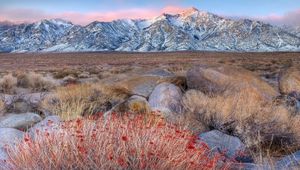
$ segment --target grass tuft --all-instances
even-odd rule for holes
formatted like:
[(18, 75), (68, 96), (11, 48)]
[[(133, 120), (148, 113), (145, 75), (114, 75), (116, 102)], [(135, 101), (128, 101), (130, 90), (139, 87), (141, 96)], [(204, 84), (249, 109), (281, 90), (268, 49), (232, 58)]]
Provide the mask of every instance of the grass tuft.
[(275, 105), (271, 102), (264, 101), (260, 95), (256, 95), (255, 89), (246, 88), (234, 93), (225, 93), (221, 95), (209, 96), (197, 90), (191, 90), (186, 93), (183, 99), (183, 103), (189, 115), (192, 115), (198, 121), (201, 126), (205, 125), (207, 129), (217, 129), (231, 135), (238, 136), (250, 148), (254, 148), (255, 151), (259, 145), (270, 146), (264, 148), (265, 150), (276, 147), (284, 149), (293, 145), (297, 145), (299, 148), (299, 139), (296, 133), (296, 129), (299, 129), (300, 125), (292, 115), (288, 111), (288, 109), (283, 106), (279, 106)]
[(28, 88), (31, 89), (32, 92), (35, 92), (48, 91), (54, 88), (54, 83), (41, 75), (33, 72), (28, 72), (30, 73), (17, 73), (16, 75), (17, 79), (17, 83), (18, 87)]
[(128, 97), (129, 93), (125, 90), (120, 88), (104, 87), (100, 85), (94, 84), (80, 84), (78, 85), (71, 85), (64, 87), (59, 87), (55, 90), (54, 95), (48, 97), (42, 102), (42, 107), (52, 112), (57, 115), (59, 115), (62, 119), (67, 120), (73, 119), (81, 116), (95, 114), (95, 113), (104, 112), (111, 108), (113, 104), (123, 99)]
[(15, 91), (17, 84), (17, 78), (15, 78), (12, 74), (8, 74), (4, 76), (3, 76), (1, 80), (0, 78), (0, 91), (3, 93), (11, 94), (15, 93)]
[[(101, 169), (156, 169), (160, 170), (165, 169), (213, 169), (217, 168), (217, 163), (224, 158), (220, 155), (211, 155), (210, 150), (205, 143), (196, 144), (196, 138), (188, 131), (176, 127), (161, 120), (154, 124), (149, 116), (147, 120), (142, 116), (137, 116), (133, 118), (113, 116), (105, 125), (103, 117), (97, 120), (80, 119), (64, 122), (56, 133), (39, 134), (35, 141), (28, 137), (15, 148), (8, 149), (9, 162), (11, 162), (14, 169)], [(221, 163), (218, 168), (223, 168)]]

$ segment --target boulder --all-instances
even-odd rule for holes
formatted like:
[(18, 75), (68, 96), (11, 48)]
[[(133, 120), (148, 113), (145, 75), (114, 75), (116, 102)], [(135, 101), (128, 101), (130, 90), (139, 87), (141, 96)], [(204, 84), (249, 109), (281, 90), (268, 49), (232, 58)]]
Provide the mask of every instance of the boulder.
[(91, 77), (87, 78), (82, 78), (77, 81), (80, 83), (95, 83), (99, 82), (99, 78), (95, 77)]
[(285, 72), (280, 73), (279, 78), (279, 89), (282, 94), (289, 94), (295, 92), (300, 93), (300, 72), (299, 70), (294, 68), (290, 68), (290, 69), (283, 71)]
[(300, 167), (300, 151), (298, 151), (290, 155), (284, 157), (276, 162), (275, 165), (276, 169), (295, 169)]
[(16, 129), (10, 128), (0, 128), (0, 137), (1, 135), (0, 142), (0, 148), (4, 148), (6, 146), (12, 146), (16, 144), (21, 140), (22, 140), (24, 136), (24, 132), (21, 131)]
[(10, 128), (0, 128), (0, 165), (0, 169), (13, 169), (10, 163), (9, 162), (9, 158), (7, 153), (6, 148), (10, 148), (16, 146), (19, 141), (23, 140), (24, 134), (25, 133), (16, 129)]
[(48, 132), (49, 133), (54, 132), (59, 129), (61, 120), (59, 116), (53, 115), (55, 116), (49, 116), (47, 117), (43, 120), (36, 124), (28, 130), (28, 134), (33, 138), (34, 138), (36, 134)]
[(40, 103), (48, 93), (29, 93), (27, 94), (9, 95), (4, 95), (4, 102), (6, 106), (8, 112), (13, 113), (23, 113), (36, 111)]
[(1, 161), (7, 160), (8, 158), (8, 156), (6, 150), (4, 148), (0, 148), (0, 164), (1, 166)]
[(273, 169), (271, 165), (267, 164), (262, 165), (251, 163), (232, 163), (234, 164), (230, 164), (228, 168), (228, 169), (233, 170), (271, 170)]
[(5, 116), (0, 119), (0, 128), (13, 128), (22, 129), (26, 129), (32, 126), (36, 123), (40, 122), (42, 119), (40, 116), (34, 113), (25, 113), (21, 114), (9, 114)]
[(265, 99), (272, 99), (278, 95), (278, 92), (274, 88), (251, 72), (240, 68), (235, 68), (227, 66), (212, 67), (204, 66), (197, 66), (187, 71), (187, 85), (189, 89), (196, 89), (201, 91), (207, 94), (216, 93), (221, 93), (229, 90), (231, 91), (248, 89), (254, 91), (258, 94), (260, 98)]
[(145, 75), (155, 76), (166, 77), (171, 77), (175, 76), (175, 74), (168, 71), (169, 70), (163, 69), (155, 69), (148, 71)]
[(170, 76), (165, 77), (149, 75), (139, 75), (131, 77), (130, 77), (120, 81), (115, 84), (115, 86), (119, 87), (124, 88), (131, 92), (132, 95), (137, 95), (142, 96), (146, 98), (148, 98), (151, 93), (158, 84), (165, 82), (171, 83), (175, 84), (179, 86), (184, 86), (185, 82), (185, 78), (181, 77), (174, 76), (168, 77)]
[(147, 113), (151, 112), (151, 109), (149, 104), (146, 98), (145, 98), (141, 96), (133, 95), (135, 96), (132, 96), (128, 99), (117, 104), (108, 111), (105, 114), (105, 115), (110, 114), (115, 112), (116, 113)]
[(8, 161), (9, 161), (9, 158), (7, 153), (5, 149), (1, 148), (0, 149), (0, 167), (1, 167), (0, 169), (13, 169)]
[(182, 113), (183, 109), (182, 104), (181, 106), (181, 101), (183, 94), (180, 88), (173, 84), (167, 83), (162, 83), (155, 87), (149, 98), (149, 103), (153, 111), (161, 111), (164, 113), (166, 113), (171, 114), (171, 115), (164, 115), (167, 117), (172, 116), (172, 114), (173, 113), (175, 114)]
[(217, 130), (213, 130), (199, 135), (199, 137), (200, 141), (206, 143), (209, 147), (213, 153), (224, 153), (227, 157), (231, 159), (235, 158), (240, 157), (241, 154), (239, 153), (245, 153), (245, 146), (241, 141), (239, 138), (232, 136), (228, 135)]
[(89, 72), (83, 72), (79, 74), (78, 77), (79, 78), (89, 78), (90, 76)]
[(22, 97), (23, 101), (26, 101), (33, 105), (37, 105), (50, 93), (28, 93), (30, 94), (26, 94), (22, 95)]

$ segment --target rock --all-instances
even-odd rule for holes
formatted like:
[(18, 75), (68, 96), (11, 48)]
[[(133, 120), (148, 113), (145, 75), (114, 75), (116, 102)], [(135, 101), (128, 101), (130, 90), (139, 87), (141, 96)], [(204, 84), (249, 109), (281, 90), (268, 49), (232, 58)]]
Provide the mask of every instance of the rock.
[(175, 84), (179, 86), (184, 86), (185, 82), (185, 78), (181, 77), (174, 76), (172, 77), (150, 76), (151, 75), (137, 75), (118, 82), (114, 85), (126, 89), (132, 93), (132, 95), (137, 95), (142, 96), (146, 98), (148, 98), (151, 93), (158, 84), (165, 82), (171, 83)]
[(72, 76), (69, 75), (69, 76), (64, 77), (61, 83), (62, 85), (77, 84), (78, 82), (78, 80)]
[(165, 77), (171, 77), (176, 75), (172, 73), (165, 69), (154, 69), (152, 70), (151, 70), (144, 75), (156, 76)]
[(228, 168), (228, 169), (233, 170), (271, 170), (273, 169), (272, 166), (268, 165), (269, 164), (263, 165), (262, 165), (251, 163), (235, 163), (231, 164)]
[(224, 153), (228, 158), (233, 159), (234, 157), (234, 159), (240, 155), (240, 153), (244, 153), (246, 148), (239, 138), (228, 135), (221, 132), (217, 130), (213, 130), (199, 135), (199, 137), (200, 141), (206, 143), (212, 151), (212, 152), (216, 153), (220, 152), (221, 153), (225, 152)]
[(289, 68), (291, 69), (286, 70), (279, 75), (279, 89), (282, 94), (289, 94), (295, 92), (300, 93), (300, 71), (294, 68)]
[(5, 95), (4, 103), (5, 103), (7, 110), (7, 112), (14, 113), (20, 113), (33, 112), (37, 110), (38, 106), (40, 103), (48, 93), (31, 93), (27, 94), (11, 95)]
[(8, 161), (9, 161), (8, 157), (9, 158), (7, 153), (5, 149), (1, 148), (0, 149), (0, 169), (12, 169)]
[(158, 77), (149, 76), (145, 76), (143, 77), (139, 77), (133, 78), (121, 83), (127, 89), (133, 93), (131, 94), (143, 96), (145, 97), (148, 97), (155, 87), (160, 78)]
[(16, 146), (24, 137), (24, 132), (20, 131), (16, 129), (10, 128), (0, 128), (0, 165), (0, 169), (13, 169), (10, 163), (9, 164), (9, 159), (8, 155), (6, 151), (6, 148), (10, 148)]
[(30, 94), (26, 94), (22, 95), (22, 97), (23, 101), (27, 101), (28, 102), (32, 105), (37, 105), (50, 93), (28, 93)]
[(87, 72), (83, 72), (77, 76), (79, 77), (77, 78), (89, 78), (90, 76), (91, 75)]
[(43, 120), (36, 124), (28, 130), (29, 135), (33, 138), (34, 138), (37, 133), (43, 133), (47, 132), (49, 133), (54, 132), (59, 129), (61, 120), (59, 116), (48, 116)]
[(246, 88), (252, 91), (255, 91), (260, 98), (269, 100), (275, 98), (273, 97), (278, 96), (278, 92), (272, 87), (267, 83), (262, 80), (258, 77), (254, 75), (249, 71), (239, 68), (234, 68), (227, 66), (214, 67), (202, 66), (197, 66), (187, 71), (187, 85), (189, 89), (196, 89), (201, 91), (207, 94), (214, 93), (221, 93), (227, 90), (233, 91), (236, 90), (245, 90)]
[(300, 167), (300, 151), (298, 151), (290, 155), (284, 157), (276, 162), (275, 165), (276, 169), (293, 169), (293, 168), (295, 169)]
[(168, 83), (162, 83), (155, 87), (149, 98), (149, 103), (153, 111), (162, 111), (162, 112), (171, 114), (171, 115), (164, 115), (167, 117), (172, 116), (172, 114), (172, 113), (175, 114), (182, 113), (183, 109), (182, 104), (181, 106), (181, 101), (183, 94), (180, 88), (172, 84)]
[(32, 113), (25, 113), (21, 114), (9, 114), (5, 116), (0, 119), (0, 128), (13, 128), (22, 129), (26, 129), (32, 126), (36, 123), (41, 121), (42, 119), (39, 115)]
[(88, 78), (83, 78), (78, 80), (79, 83), (95, 83), (99, 82), (99, 78), (95, 77), (92, 77)]
[(0, 148), (0, 164), (1, 166), (1, 161), (9, 159), (8, 158), (8, 157), (7, 153), (4, 148)]
[(151, 111), (150, 105), (149, 104), (145, 97), (135, 95), (133, 96), (132, 96), (127, 100), (121, 102), (115, 105), (114, 106), (111, 110), (110, 110), (105, 114), (109, 114), (114, 112), (119, 113), (128, 113), (126, 112), (135, 113), (150, 113)]
[(8, 145), (8, 146), (12, 146), (16, 144), (21, 140), (22, 140), (24, 136), (24, 132), (21, 131), (16, 129), (10, 128), (0, 128), (0, 137), (1, 135), (0, 142), (0, 148), (3, 148)]
[(15, 101), (12, 106), (13, 106), (11, 110), (9, 110), (9, 112), (20, 113), (24, 113), (28, 112), (33, 111), (33, 109), (30, 103), (28, 103), (22, 100), (18, 100), (20, 101)]

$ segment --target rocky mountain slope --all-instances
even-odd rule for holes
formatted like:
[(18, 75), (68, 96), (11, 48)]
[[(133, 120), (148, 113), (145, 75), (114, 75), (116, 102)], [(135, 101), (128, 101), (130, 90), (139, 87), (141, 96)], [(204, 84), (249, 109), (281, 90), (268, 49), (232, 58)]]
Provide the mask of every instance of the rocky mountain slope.
[(70, 22), (64, 21), (60, 19), (44, 20), (30, 24), (21, 24), (4, 29), (0, 29), (0, 51), (5, 52), (67, 51), (138, 51), (142, 52), (151, 51), (170, 51), (193, 50), (220, 51), (300, 51), (300, 41), (299, 32), (289, 30), (261, 22), (246, 19), (237, 21), (225, 18), (206, 12), (192, 8), (176, 15), (162, 14), (161, 16), (147, 20), (135, 20), (127, 19), (108, 22), (94, 22), (86, 26), (75, 25)]

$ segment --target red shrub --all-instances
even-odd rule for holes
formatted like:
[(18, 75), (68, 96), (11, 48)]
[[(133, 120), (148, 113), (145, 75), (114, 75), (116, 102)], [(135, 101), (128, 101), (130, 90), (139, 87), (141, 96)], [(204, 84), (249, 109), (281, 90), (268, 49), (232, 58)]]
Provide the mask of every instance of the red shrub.
[(120, 117), (113, 116), (106, 124), (103, 118), (97, 120), (80, 119), (63, 123), (60, 129), (54, 133), (49, 133), (42, 135), (40, 132), (36, 140), (32, 140), (27, 138), (15, 149), (10, 149), (9, 152), (10, 161), (13, 165), (14, 169), (106, 169), (153, 169), (157, 170), (164, 169), (215, 169), (218, 161), (223, 158), (219, 155), (210, 155), (208, 146), (204, 144), (196, 144), (196, 138), (188, 131), (179, 129), (174, 126), (152, 117), (146, 117), (138, 116), (134, 118), (129, 118), (128, 116)]

